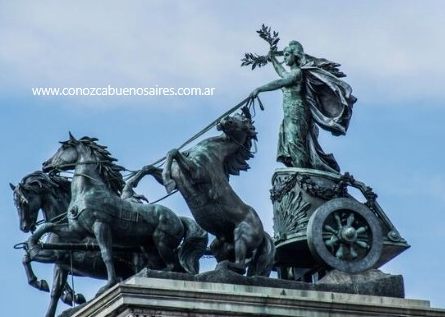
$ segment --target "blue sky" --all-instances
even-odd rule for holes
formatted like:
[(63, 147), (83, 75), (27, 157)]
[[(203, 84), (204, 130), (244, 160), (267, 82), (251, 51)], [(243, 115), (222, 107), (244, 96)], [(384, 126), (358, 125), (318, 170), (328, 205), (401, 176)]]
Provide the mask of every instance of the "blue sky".
[[(240, 67), (240, 59), (245, 51), (266, 52), (268, 46), (254, 33), (263, 22), (280, 31), (281, 47), (294, 38), (303, 44), (307, 53), (339, 62), (358, 98), (347, 137), (335, 137), (322, 133), (320, 141), (326, 151), (334, 153), (341, 168), (372, 187), (379, 195), (379, 201), (389, 217), (412, 247), (381, 269), (385, 272), (404, 275), (407, 297), (430, 300), (433, 306), (445, 308), (445, 255), (443, 248), (445, 241), (445, 178), (443, 165), (444, 107), (445, 5), (440, 1), (276, 1), (215, 2), (203, 1), (97, 1), (93, 3), (86, 1), (0, 1), (0, 128), (2, 133), (0, 167), (0, 200), (2, 235), (0, 247), (4, 255), (0, 265), (0, 296), (5, 314), (20, 316), (43, 316), (50, 296), (28, 286), (21, 264), (22, 251), (12, 250), (12, 245), (28, 237), (20, 232), (8, 182), (16, 183), (25, 175), (37, 169), (56, 149), (59, 141), (67, 138), (69, 129), (76, 136), (96, 136), (128, 169), (136, 169), (159, 158), (249, 94), (253, 88), (276, 78), (270, 67), (253, 71)], [(282, 116), (280, 91), (261, 95), (267, 111), (256, 114), (256, 126), (259, 133), (258, 152), (252, 161), (250, 171), (232, 179), (232, 183), (241, 197), (259, 212), (268, 231), (272, 233), (272, 208), (269, 198), (270, 181), (274, 168), (279, 167), (275, 160), (278, 127)], [(109, 84), (116, 87), (216, 87), (215, 95), (209, 97), (34, 97), (30, 87), (102, 87)], [(90, 297), (104, 281), (75, 278), (76, 289)], [(148, 179), (142, 183), (139, 190), (152, 200), (164, 194), (164, 189)], [(183, 215), (190, 215), (180, 195), (165, 200), (166, 205)], [(52, 265), (35, 265), (35, 272), (51, 282)]]

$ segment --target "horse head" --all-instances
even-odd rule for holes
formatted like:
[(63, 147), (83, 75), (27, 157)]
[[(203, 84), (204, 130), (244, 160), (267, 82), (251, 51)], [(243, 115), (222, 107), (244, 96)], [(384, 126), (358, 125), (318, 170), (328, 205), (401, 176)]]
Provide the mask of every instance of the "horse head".
[(251, 140), (257, 140), (255, 129), (252, 121), (250, 116), (243, 112), (243, 114), (237, 114), (223, 118), (217, 125), (217, 130), (221, 131), (227, 136), (234, 141), (243, 145), (246, 145), (246, 143), (250, 143), (249, 148), (250, 150)]
[(224, 158), (224, 168), (226, 175), (238, 175), (241, 170), (245, 171), (250, 167), (247, 163), (248, 160), (253, 157), (253, 153), (250, 150), (253, 144), (252, 140), (257, 140), (257, 133), (254, 126), (248, 109), (243, 109), (242, 114), (237, 114), (223, 118), (217, 125), (217, 129), (223, 132), (232, 145), (233, 150)]
[[(34, 231), (36, 224), (39, 210), (43, 208), (45, 198), (49, 192), (55, 188), (59, 188), (59, 185), (44, 173), (40, 171), (36, 171), (24, 177), (17, 186), (10, 184), (10, 186), (13, 191), (13, 199), (19, 215), (20, 221), (20, 229), (24, 232)], [(58, 198), (60, 199), (60, 193), (57, 194)]]
[(42, 169), (44, 172), (48, 172), (56, 170), (62, 171), (67, 170), (74, 169), (75, 166), (79, 158), (79, 155), (77, 147), (80, 143), (70, 132), (69, 134), (70, 138), (66, 141), (59, 142), (61, 145), (54, 155), (42, 164)]
[[(42, 164), (42, 169), (44, 172), (59, 171), (64, 171), (74, 169), (78, 166), (82, 166), (87, 170), (73, 176), (82, 175), (92, 180), (96, 180), (95, 185), (102, 182), (113, 192), (120, 195), (125, 183), (120, 172), (126, 169), (116, 164), (117, 159), (112, 157), (106, 146), (97, 143), (98, 139), (86, 136), (77, 139), (69, 132), (69, 140), (60, 142), (61, 145), (54, 155)], [(88, 175), (88, 173), (94, 171), (95, 175)]]
[[(40, 206), (38, 199), (33, 199), (29, 197), (27, 192), (20, 183), (17, 186), (10, 184), (11, 188), (13, 191), (13, 199), (19, 216), (19, 220), (20, 230), (26, 233), (35, 229), (37, 218), (38, 213)], [(30, 196), (34, 197), (33, 195)]]

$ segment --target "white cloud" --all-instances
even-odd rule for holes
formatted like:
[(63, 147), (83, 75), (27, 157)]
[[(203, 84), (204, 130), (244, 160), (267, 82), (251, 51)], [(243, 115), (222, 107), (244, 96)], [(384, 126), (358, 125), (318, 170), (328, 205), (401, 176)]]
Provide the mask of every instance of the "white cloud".
[(445, 68), (442, 58), (445, 52), (445, 45), (442, 39), (443, 3), (434, 1), (418, 3), (376, 1), (366, 4), (342, 0), (335, 3), (318, 2), (307, 4), (288, 2), (272, 5), (268, 2), (212, 4), (205, 1), (187, 2), (153, 1), (130, 1), (124, 6), (121, 1), (87, 2), (16, 1), (2, 5), (0, 37), (7, 43), (0, 51), (0, 64), (8, 72), (6, 78), (15, 85), (15, 90), (28, 92), (31, 86), (82, 86), (112, 84), (118, 86), (149, 86), (157, 84), (166, 86), (216, 86), (222, 99), (228, 94), (239, 96), (248, 93), (255, 85), (275, 78), (270, 70), (251, 71), (239, 68), (239, 60), (244, 51), (266, 52), (267, 47), (254, 32), (263, 21), (280, 31), (283, 46), (290, 39), (300, 39), (309, 53), (341, 62), (359, 96), (370, 102), (383, 96), (390, 102), (404, 101), (420, 95), (431, 98), (444, 96), (439, 83)]

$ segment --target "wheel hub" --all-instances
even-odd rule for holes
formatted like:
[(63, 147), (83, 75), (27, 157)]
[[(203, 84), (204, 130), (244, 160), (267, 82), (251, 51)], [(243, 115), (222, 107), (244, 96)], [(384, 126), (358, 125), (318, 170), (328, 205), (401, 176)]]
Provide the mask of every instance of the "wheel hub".
[(354, 260), (365, 257), (370, 246), (368, 228), (363, 217), (351, 210), (344, 210), (341, 212), (334, 212), (324, 225), (323, 230), (325, 237), (324, 243), (334, 257), (343, 260)]
[(351, 243), (357, 240), (357, 232), (354, 227), (349, 226), (342, 229), (340, 235), (340, 239), (345, 242), (350, 243)]

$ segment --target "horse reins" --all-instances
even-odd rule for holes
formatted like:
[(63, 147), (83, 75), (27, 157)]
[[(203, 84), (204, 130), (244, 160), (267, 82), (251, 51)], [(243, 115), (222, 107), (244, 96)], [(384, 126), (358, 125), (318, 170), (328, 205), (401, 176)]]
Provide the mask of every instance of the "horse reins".
[[(240, 108), (244, 106), (250, 111), (251, 107), (255, 116), (255, 101), (256, 99), (261, 110), (265, 110), (263, 104), (258, 96), (254, 97), (249, 96), (236, 105), (231, 108), (218, 117), (198, 132), (188, 139), (177, 148), (179, 150), (183, 148), (197, 139), (206, 133), (218, 124), (220, 120), (234, 112)], [(89, 164), (106, 163), (110, 163), (107, 161), (84, 161), (86, 162), (74, 163), (70, 163), (60, 164), (56, 166), (48, 166), (58, 171), (64, 171), (60, 168), (67, 167), (74, 167), (79, 164)], [(257, 150), (256, 142), (254, 142), (255, 149), (253, 153), (242, 144), (231, 138), (232, 141), (238, 145), (244, 150), (251, 154), (255, 154)], [(162, 166), (163, 162), (167, 158), (164, 156), (150, 165), (157, 165)], [(156, 200), (151, 203), (156, 203), (172, 195), (178, 191), (176, 190)], [(129, 172), (127, 179), (135, 175), (138, 171), (129, 170), (124, 167), (122, 167), (125, 171)], [(73, 177), (78, 175), (86, 177), (92, 180), (97, 181), (97, 180), (87, 175), (76, 173)]]
[[(252, 108), (255, 117), (255, 101), (256, 99), (261, 110), (265, 110), (263, 104), (258, 96), (254, 97), (249, 96), (233, 107), (221, 115), (179, 146), (177, 149), (179, 150), (183, 148), (200, 137), (218, 124), (220, 120), (244, 106), (249, 110)], [(68, 163), (60, 164), (56, 166), (52, 165), (48, 166), (59, 172), (66, 172), (60, 168), (67, 167), (74, 167), (77, 165), (87, 164), (110, 163), (107, 161), (95, 160), (97, 161), (88, 161), (76, 163)], [(41, 220), (36, 222), (36, 226), (46, 222), (53, 222), (58, 223), (64, 220), (67, 216), (68, 212), (63, 213), (58, 215), (49, 220)], [(255, 150), (256, 151), (252, 152), (239, 142), (231, 138), (232, 141), (238, 145), (244, 150), (252, 154), (255, 154), (257, 150), (256, 142), (254, 142)], [(150, 203), (153, 204), (163, 200), (176, 193), (177, 189), (172, 192)], [(166, 156), (164, 156), (150, 165), (157, 165), (162, 166), (164, 160), (165, 162)], [(130, 170), (121, 166), (123, 170), (129, 172), (129, 178), (135, 175), (138, 171)], [(73, 176), (83, 176), (91, 179), (97, 181), (96, 179), (87, 175), (79, 173), (73, 173)], [(26, 248), (26, 243), (19, 243), (14, 246), (14, 248)]]
[[(263, 104), (258, 96), (254, 97), (254, 98), (249, 96), (233, 107), (225, 112), (205, 127), (190, 138), (188, 139), (176, 149), (180, 150), (204, 134), (217, 125), (220, 120), (234, 112), (240, 108), (244, 106), (248, 107), (248, 108), (252, 107), (255, 114), (255, 101), (256, 99), (261, 110), (265, 110)], [(166, 159), (165, 155), (150, 165), (155, 165), (160, 163)]]

